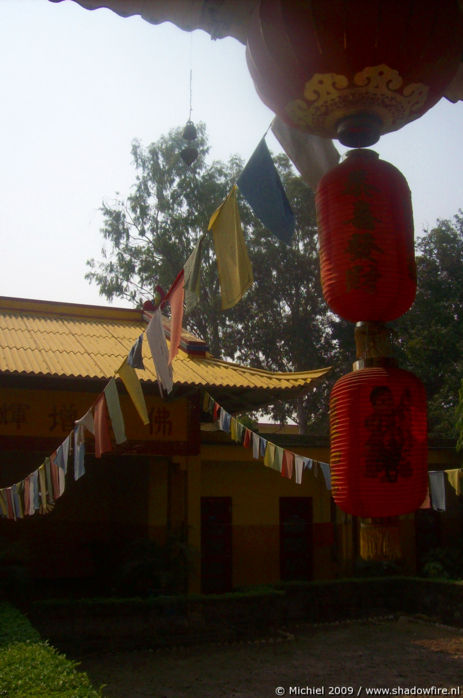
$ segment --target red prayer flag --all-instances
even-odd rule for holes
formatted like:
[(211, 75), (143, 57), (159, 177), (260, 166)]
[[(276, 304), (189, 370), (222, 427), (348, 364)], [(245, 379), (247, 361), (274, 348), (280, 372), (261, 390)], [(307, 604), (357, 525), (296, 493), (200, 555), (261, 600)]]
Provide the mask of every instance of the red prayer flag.
[(30, 476), (27, 476), (24, 481), (24, 514), (29, 516), (30, 512)]
[(95, 432), (95, 457), (100, 458), (103, 453), (113, 450), (110, 433), (108, 413), (104, 393), (102, 393), (95, 404), (93, 412)]
[(16, 520), (16, 518), (14, 510), (12, 498), (11, 487), (7, 487), (5, 491), (6, 492), (7, 504), (8, 515), (7, 518)]
[(180, 343), (182, 329), (183, 319), (184, 289), (184, 269), (178, 275), (172, 286), (166, 295), (166, 300), (170, 303), (171, 309), (171, 328), (170, 337), (169, 360), (169, 365), (171, 364), (178, 351)]
[(247, 428), (245, 428), (244, 436), (243, 441), (243, 446), (248, 448), (251, 447), (252, 443), (252, 432)]
[(291, 480), (293, 476), (294, 462), (294, 453), (290, 451), (284, 450), (283, 454), (281, 475)]

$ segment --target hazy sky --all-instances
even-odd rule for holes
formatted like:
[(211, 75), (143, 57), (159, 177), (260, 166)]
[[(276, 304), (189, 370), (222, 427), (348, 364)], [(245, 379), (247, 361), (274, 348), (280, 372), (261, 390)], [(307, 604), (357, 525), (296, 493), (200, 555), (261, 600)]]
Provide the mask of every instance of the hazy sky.
[[(185, 33), (168, 23), (156, 27), (138, 18), (123, 19), (106, 9), (89, 11), (68, 0), (57, 5), (47, 0), (0, 0), (1, 99), (0, 128), (2, 143), (0, 162), (0, 295), (99, 304), (107, 303), (84, 278), (86, 258), (99, 256), (102, 245), (100, 207), (103, 200), (110, 203), (116, 191), (126, 196), (135, 178), (130, 155), (131, 140), (138, 139), (146, 145), (176, 126), (183, 126), (188, 117), (190, 61), (193, 69), (193, 121), (206, 121), (212, 147), (211, 158), (226, 159), (235, 152), (247, 160), (272, 120), (272, 113), (259, 101), (246, 67), (244, 46), (232, 39), (214, 41), (204, 32)], [(452, 217), (463, 205), (463, 102), (455, 105), (443, 100), (426, 115), (398, 132), (383, 137), (374, 149), (403, 172), (412, 190), (416, 235), (438, 219)], [(268, 146), (276, 152), (279, 144), (269, 135)]]

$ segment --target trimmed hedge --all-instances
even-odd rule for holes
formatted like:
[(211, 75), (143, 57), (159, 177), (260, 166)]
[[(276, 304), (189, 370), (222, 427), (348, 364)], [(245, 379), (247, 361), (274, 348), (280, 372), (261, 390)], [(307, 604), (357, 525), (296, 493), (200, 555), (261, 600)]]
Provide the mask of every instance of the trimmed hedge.
[(8, 698), (36, 698), (40, 696), (68, 698), (98, 698), (102, 694), (93, 688), (87, 675), (76, 670), (76, 662), (71, 661), (41, 639), (38, 633), (23, 614), (5, 602), (0, 602), (0, 696), (8, 696)]

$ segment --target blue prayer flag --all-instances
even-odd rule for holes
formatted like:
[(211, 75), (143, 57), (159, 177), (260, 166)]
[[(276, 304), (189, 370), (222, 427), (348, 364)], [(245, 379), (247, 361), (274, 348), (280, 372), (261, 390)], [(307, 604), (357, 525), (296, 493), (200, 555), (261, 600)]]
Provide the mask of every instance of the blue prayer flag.
[(291, 241), (295, 226), (294, 215), (264, 138), (263, 138), (246, 165), (237, 182), (238, 187), (256, 215), (268, 229), (282, 241), (287, 243)]
[(133, 368), (144, 369), (144, 365), (142, 355), (142, 350), (143, 334), (141, 334), (133, 345), (131, 349), (127, 358), (127, 364)]

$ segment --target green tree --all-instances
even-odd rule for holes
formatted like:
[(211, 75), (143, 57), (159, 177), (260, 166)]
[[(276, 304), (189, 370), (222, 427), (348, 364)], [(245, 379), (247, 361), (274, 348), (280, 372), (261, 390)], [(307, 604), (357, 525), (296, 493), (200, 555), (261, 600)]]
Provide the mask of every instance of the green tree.
[(255, 283), (242, 301), (232, 310), (230, 326), (225, 329), (223, 341), (228, 354), (240, 362), (278, 371), (301, 371), (327, 366), (334, 367), (329, 378), (317, 384), (305, 397), (288, 404), (275, 405), (272, 411), (275, 418), (282, 421), (287, 417), (293, 417), (302, 432), (314, 431), (326, 433), (328, 428), (328, 405), (329, 391), (335, 378), (350, 370), (354, 354), (353, 327), (330, 313), (322, 294), (319, 269), (318, 240), (313, 192), (294, 171), (286, 155), (279, 155), (274, 159), (295, 216), (296, 225), (291, 245), (287, 245), (269, 233), (254, 219), (247, 229), (247, 236), (253, 267)]
[(428, 413), (430, 436), (455, 439), (456, 408), (459, 400), (459, 392), (463, 371), (463, 215), (461, 211), (451, 220), (438, 220), (435, 227), (426, 231), (418, 240), (416, 246), (417, 258), (418, 288), (414, 305), (396, 324), (400, 365), (418, 375), (425, 385), (428, 398)]
[[(110, 244), (102, 249), (102, 258), (99, 262), (93, 259), (86, 261), (89, 268), (86, 278), (98, 286), (100, 294), (109, 300), (124, 298), (139, 306), (145, 300), (154, 298), (156, 284), (167, 291), (184, 264), (200, 236), (207, 228), (210, 216), (225, 197), (241, 163), (233, 157), (227, 164), (219, 162), (207, 163), (209, 149), (204, 124), (199, 124), (197, 141), (198, 157), (192, 168), (186, 167), (179, 154), (185, 146), (181, 130), (177, 129), (145, 148), (138, 141), (132, 144), (132, 156), (137, 176), (132, 191), (126, 199), (119, 198), (111, 204), (103, 203), (102, 208), (103, 219), (102, 236)], [(188, 319), (189, 328), (210, 343), (211, 351), (218, 355), (220, 351), (220, 304), (218, 280), (210, 239), (207, 235), (204, 247), (202, 273), (201, 308), (195, 310)]]
[[(296, 230), (291, 246), (282, 243), (261, 225), (241, 197), (240, 214), (255, 277), (255, 284), (236, 307), (225, 312), (220, 310), (220, 296), (215, 257), (210, 234), (206, 236), (202, 269), (201, 303), (186, 319), (187, 327), (209, 342), (212, 353), (256, 366), (285, 371), (312, 369), (329, 365), (336, 366), (331, 378), (345, 371), (346, 357), (352, 360), (353, 349), (351, 328), (329, 313), (321, 293), (313, 193), (294, 172), (287, 156), (276, 157), (276, 164), (295, 214)], [(86, 278), (98, 286), (101, 294), (110, 300), (116, 297), (129, 299), (135, 304), (153, 296), (157, 283), (167, 291), (200, 237), (206, 231), (210, 216), (229, 192), (245, 163), (233, 156), (227, 163), (207, 161), (209, 149), (205, 127), (201, 123), (198, 127), (198, 160), (188, 169), (179, 156), (185, 144), (178, 128), (145, 148), (135, 141), (131, 149), (137, 177), (132, 192), (126, 199), (119, 199), (111, 205), (103, 204), (103, 236), (109, 247), (103, 249), (101, 261), (89, 260)], [(328, 383), (324, 380), (306, 398), (289, 405), (275, 405), (274, 413), (277, 418), (294, 417), (302, 430), (327, 428)]]

